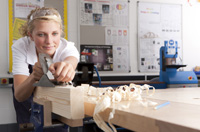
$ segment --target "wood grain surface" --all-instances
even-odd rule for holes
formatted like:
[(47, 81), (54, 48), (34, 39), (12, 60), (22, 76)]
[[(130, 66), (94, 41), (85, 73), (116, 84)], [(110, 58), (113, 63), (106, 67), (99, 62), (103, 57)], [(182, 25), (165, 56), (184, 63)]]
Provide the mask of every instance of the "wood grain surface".
[[(136, 101), (124, 101), (119, 104), (116, 108), (114, 118), (110, 121), (114, 124), (130, 130), (142, 132), (196, 132), (200, 132), (200, 88), (171, 88), (167, 89), (157, 90), (154, 95), (150, 97), (144, 96), (142, 97), (158, 103), (158, 105), (170, 100), (170, 104), (163, 107), (159, 109), (155, 110), (154, 107), (145, 107)], [(86, 100), (90, 98), (85, 98), (85, 114), (93, 117), (93, 110), (94, 112), (95, 105), (88, 100)], [(100, 114), (106, 122), (107, 121), (109, 114), (112, 109), (112, 106), (105, 111)], [(121, 107), (123, 105), (130, 105), (126, 108)]]

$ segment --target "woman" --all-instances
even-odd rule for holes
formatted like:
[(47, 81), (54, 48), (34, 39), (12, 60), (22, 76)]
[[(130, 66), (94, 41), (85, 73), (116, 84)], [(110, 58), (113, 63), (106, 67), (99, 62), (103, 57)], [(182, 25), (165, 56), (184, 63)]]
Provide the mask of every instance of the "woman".
[(63, 33), (63, 29), (62, 20), (58, 11), (53, 8), (48, 8), (44, 7), (42, 8), (37, 8), (31, 11), (27, 18), (27, 23), (21, 28), (21, 32), (24, 37), (19, 39), (14, 43), (12, 47), (13, 59), (13, 67), (14, 89), (13, 87), (14, 95), (14, 105), (16, 110), (17, 118), (17, 123), (28, 123), (30, 119), (30, 105), (32, 101), (32, 94), (35, 88), (33, 85), (35, 83), (42, 77), (43, 73), (41, 65), (38, 61), (38, 57), (39, 53), (43, 53), (48, 54), (52, 59), (54, 63), (50, 65), (49, 69), (53, 74), (55, 79), (59, 82), (68, 82), (72, 80), (75, 75), (75, 71), (77, 64), (79, 60), (79, 54), (73, 43), (68, 41), (61, 37)]

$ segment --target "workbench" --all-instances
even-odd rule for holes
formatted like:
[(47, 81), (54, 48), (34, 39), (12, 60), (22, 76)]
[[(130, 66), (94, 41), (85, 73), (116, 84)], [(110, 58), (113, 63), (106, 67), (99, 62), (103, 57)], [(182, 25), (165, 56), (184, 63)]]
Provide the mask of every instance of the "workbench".
[[(136, 101), (130, 101), (130, 108), (116, 108), (114, 118), (110, 120), (114, 124), (122, 127), (127, 129), (139, 132), (200, 132), (200, 87), (194, 88), (172, 88), (162, 89), (156, 90), (155, 94), (151, 97), (146, 97), (146, 98), (159, 104), (169, 101), (171, 103), (159, 109), (155, 110), (154, 107), (145, 107), (140, 104)], [(85, 97), (85, 115), (92, 116), (94, 110), (95, 104), (90, 103)], [(111, 111), (111, 108), (108, 108), (107, 110), (101, 113), (103, 120), (107, 121), (108, 116)], [(121, 102), (121, 104), (125, 105), (129, 103), (128, 101)]]
[[(158, 103), (158, 105), (169, 101), (169, 104), (159, 109), (155, 110), (153, 106), (145, 107), (135, 100), (131, 101), (121, 101), (120, 103), (121, 105), (115, 105), (116, 106), (114, 117), (111, 121), (113, 124), (129, 130), (140, 132), (200, 132), (200, 90), (199, 86), (194, 88), (176, 88), (156, 89), (154, 96), (148, 96), (145, 94), (142, 95), (143, 100), (145, 98), (148, 100), (153, 101)], [(86, 95), (83, 98), (83, 92), (82, 88), (58, 88), (37, 88), (34, 96), (38, 98), (44, 98), (50, 101), (52, 105), (52, 112), (60, 115), (61, 119), (60, 121), (70, 126), (77, 127), (82, 125), (83, 118), (87, 116), (92, 117), (95, 107), (95, 103), (90, 101), (91, 98)], [(100, 114), (104, 121), (108, 121), (108, 118), (113, 106), (112, 105)], [(130, 106), (126, 108), (120, 106), (122, 105), (129, 105)], [(74, 119), (76, 120), (79, 122), (74, 122)], [(41, 99), (40, 100), (36, 102), (41, 102)]]

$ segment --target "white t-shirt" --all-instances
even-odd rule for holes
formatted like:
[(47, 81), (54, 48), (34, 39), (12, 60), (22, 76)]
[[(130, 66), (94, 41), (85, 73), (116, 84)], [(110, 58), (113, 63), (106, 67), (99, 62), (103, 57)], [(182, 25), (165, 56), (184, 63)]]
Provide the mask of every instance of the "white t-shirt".
[[(19, 74), (21, 75), (25, 75), (29, 76), (29, 72), (28, 65), (34, 65), (37, 61), (37, 57), (35, 45), (34, 41), (30, 41), (32, 40), (28, 37), (23, 37), (16, 41), (12, 46), (13, 62), (13, 66), (12, 71), (13, 75)], [(63, 38), (61, 38), (59, 46), (56, 50), (53, 59), (54, 64), (56, 62), (63, 61), (66, 57), (71, 56), (72, 56), (76, 57), (79, 62), (79, 53), (73, 42), (70, 42)]]

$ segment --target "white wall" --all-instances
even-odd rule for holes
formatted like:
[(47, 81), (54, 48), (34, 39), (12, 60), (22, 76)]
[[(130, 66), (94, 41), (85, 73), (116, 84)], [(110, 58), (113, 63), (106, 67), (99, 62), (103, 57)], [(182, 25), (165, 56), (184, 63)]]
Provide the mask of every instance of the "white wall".
[[(197, 50), (200, 49), (200, 37), (198, 36), (200, 31), (197, 29), (200, 29), (200, 24), (199, 26), (200, 20), (199, 14), (200, 10), (200, 2), (196, 2), (195, 0), (189, 0), (193, 3), (191, 7), (188, 3), (187, 0), (142, 0), (148, 2), (171, 3), (181, 3), (183, 6), (183, 59), (183, 63), (187, 65), (187, 67), (183, 69), (188, 70), (192, 70), (195, 66), (200, 65), (200, 60), (199, 62), (196, 58), (200, 56), (200, 52)], [(129, 38), (130, 46), (130, 56), (131, 72), (129, 73), (120, 73), (112, 74), (108, 73), (110, 75), (132, 75), (145, 74), (143, 73), (138, 73), (137, 68), (138, 64), (137, 63), (137, 1), (135, 0), (130, 0), (130, 5), (129, 3), (130, 8), (129, 13), (130, 17), (129, 21), (130, 25), (130, 40)], [(7, 0), (2, 0), (1, 3), (0, 13), (2, 17), (1, 16), (0, 33), (0, 61), (1, 59), (0, 68), (0, 77), (4, 76), (8, 76), (7, 72), (8, 70), (8, 22), (7, 13), (8, 15), (7, 8)], [(78, 11), (79, 7), (78, 6), (78, 1), (80, 0), (68, 0), (68, 34), (68, 38), (70, 41), (74, 41), (77, 45), (77, 47), (79, 42), (78, 23)], [(102, 73), (100, 74), (103, 75), (107, 75), (107, 73)], [(152, 73), (146, 73), (149, 74), (154, 74)]]
[(1, 15), (0, 24), (0, 62), (1, 60), (0, 65), (0, 77), (5, 76), (3, 77), (7, 77), (9, 75), (7, 74), (8, 68), (8, 53), (9, 55), (8, 50), (8, 16), (7, 18), (8, 14), (8, 5), (7, 0), (1, 0), (0, 5), (0, 17)]
[(186, 5), (184, 6), (183, 15), (183, 60), (185, 64), (188, 64), (185, 70), (191, 70), (196, 66), (200, 66), (200, 60), (198, 59), (200, 56), (200, 14), (199, 16), (200, 10), (200, 2), (193, 1), (192, 6), (189, 6), (189, 5), (186, 1)]
[(12, 89), (9, 87), (0, 87), (0, 124), (3, 124), (16, 123), (16, 117), (13, 104)]
[[(200, 19), (199, 15), (200, 9), (200, 2), (198, 2), (194, 0), (190, 0), (190, 1), (192, 5), (191, 7), (187, 0), (141, 0), (147, 2), (167, 3), (178, 4), (182, 4), (183, 6), (182, 22), (183, 44), (183, 64), (185, 64), (188, 66), (184, 68), (185, 71), (190, 70), (191, 70), (196, 66), (200, 66), (200, 61), (197, 60), (196, 57), (200, 56), (200, 52), (198, 51), (200, 48), (200, 37), (198, 36), (200, 31), (197, 29), (200, 29)], [(130, 43), (130, 56), (131, 72), (129, 73), (117, 73), (115, 74), (107, 72), (106, 73), (102, 72), (101, 71), (101, 75), (105, 76), (108, 75), (126, 75), (124, 76), (131, 75), (158, 75), (158, 73), (138, 73), (137, 66), (138, 68), (137, 57), (137, 5), (137, 0), (130, 0), (129, 9), (129, 13), (130, 17), (129, 21), (130, 25), (130, 37), (129, 41)], [(68, 5), (69, 13), (68, 17), (69, 23), (68, 27), (69, 29), (69, 40), (73, 41), (77, 43), (79, 42), (78, 37), (78, 26), (77, 28), (78, 22), (77, 23), (78, 14), (77, 9), (79, 9), (78, 6), (78, 1), (80, 0), (68, 0), (69, 4)]]
[[(0, 62), (0, 77), (9, 77), (12, 75), (8, 75), (7, 72), (9, 68), (8, 65), (8, 46), (8, 16), (8, 0), (1, 0), (0, 5), (0, 17), (1, 15), (0, 24)], [(3, 86), (5, 87), (0, 86), (0, 124), (3, 124), (16, 123), (16, 118), (13, 104), (12, 99), (12, 91), (10, 86)]]

